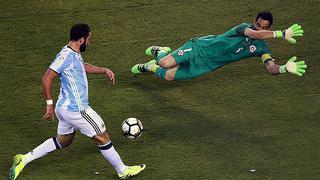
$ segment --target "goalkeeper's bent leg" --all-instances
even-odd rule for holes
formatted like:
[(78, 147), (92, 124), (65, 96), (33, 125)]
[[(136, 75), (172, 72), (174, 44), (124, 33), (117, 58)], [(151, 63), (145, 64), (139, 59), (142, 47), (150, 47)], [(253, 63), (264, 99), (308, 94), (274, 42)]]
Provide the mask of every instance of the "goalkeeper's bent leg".
[(158, 61), (158, 65), (159, 65), (164, 68), (173, 68), (177, 66), (176, 60), (175, 59), (172, 54), (170, 54), (164, 57)]
[(158, 62), (163, 58), (169, 54), (168, 52), (163, 50), (159, 50), (157, 55), (156, 60)]
[(158, 66), (155, 72), (156, 75), (162, 79), (166, 80), (164, 79), (166, 79), (165, 76), (166, 78), (166, 73), (168, 70), (159, 66)]
[(147, 67), (148, 71), (155, 73), (155, 75), (159, 77), (164, 80), (171, 81), (175, 80), (175, 75), (177, 70), (179, 66), (177, 66), (173, 68), (167, 69), (160, 66), (156, 64), (149, 64), (151, 65)]
[(156, 64), (151, 64), (151, 65), (147, 67), (148, 71), (155, 73), (155, 75), (161, 78), (162, 79), (166, 80), (166, 74), (168, 70), (168, 69), (163, 68), (160, 66)]
[(162, 79), (167, 81), (171, 81), (175, 80), (175, 75), (178, 68), (179, 67), (175, 67), (170, 69), (166, 69), (159, 66), (158, 66), (155, 72), (156, 75)]

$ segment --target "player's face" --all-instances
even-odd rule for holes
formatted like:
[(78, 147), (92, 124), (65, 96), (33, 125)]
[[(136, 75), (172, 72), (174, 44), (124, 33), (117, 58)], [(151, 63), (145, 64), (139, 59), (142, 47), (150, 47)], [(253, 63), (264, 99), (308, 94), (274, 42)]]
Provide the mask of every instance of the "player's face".
[(91, 44), (91, 34), (93, 33), (89, 32), (89, 36), (85, 39), (84, 43), (81, 44), (80, 48), (80, 52), (84, 52), (85, 51), (87, 46)]
[(267, 20), (265, 20), (261, 18), (258, 19), (258, 20), (254, 22), (254, 25), (255, 29), (259, 31), (260, 30), (268, 30), (269, 28), (270, 22)]

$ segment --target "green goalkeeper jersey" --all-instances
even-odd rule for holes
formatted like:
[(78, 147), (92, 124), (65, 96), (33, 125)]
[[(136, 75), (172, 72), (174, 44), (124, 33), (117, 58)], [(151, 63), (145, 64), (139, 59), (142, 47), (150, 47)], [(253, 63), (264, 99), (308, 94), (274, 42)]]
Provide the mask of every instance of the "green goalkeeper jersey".
[(254, 27), (250, 24), (246, 23), (243, 23), (239, 25), (222, 34), (218, 35), (210, 35), (202, 37), (192, 39), (196, 50), (196, 54), (195, 55), (201, 64), (205, 65), (213, 70), (224, 65), (228, 63), (233, 62), (250, 57), (257, 56), (261, 57), (264, 54), (271, 54), (271, 51), (267, 47), (264, 41), (247, 37), (244, 34), (245, 29)]

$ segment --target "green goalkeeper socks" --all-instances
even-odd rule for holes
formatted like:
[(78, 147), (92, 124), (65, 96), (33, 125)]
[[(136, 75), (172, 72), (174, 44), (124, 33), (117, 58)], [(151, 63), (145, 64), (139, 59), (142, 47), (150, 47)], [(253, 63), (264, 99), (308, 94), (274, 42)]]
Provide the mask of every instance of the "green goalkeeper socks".
[(157, 62), (158, 62), (163, 58), (168, 55), (168, 52), (163, 50), (159, 50), (158, 53), (157, 57), (156, 58)]
[(165, 74), (166, 76), (167, 69), (165, 69), (154, 63), (152, 61), (156, 61), (154, 60), (153, 60), (151, 61), (150, 61), (144, 65), (144, 66), (146, 70), (154, 73), (159, 77), (162, 79), (165, 79)]
[(162, 79), (165, 79), (165, 74), (166, 76), (167, 69), (161, 68), (163, 67), (158, 66), (156, 70), (155, 74)]

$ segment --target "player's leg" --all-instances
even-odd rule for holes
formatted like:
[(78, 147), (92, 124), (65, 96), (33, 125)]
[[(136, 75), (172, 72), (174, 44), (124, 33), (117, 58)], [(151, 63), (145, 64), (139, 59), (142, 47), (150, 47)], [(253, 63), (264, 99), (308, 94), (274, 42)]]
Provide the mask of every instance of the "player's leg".
[(106, 131), (101, 134), (94, 136), (94, 138), (99, 148), (101, 153), (108, 162), (115, 168), (118, 173), (119, 178), (124, 179), (128, 178), (128, 177), (136, 175), (145, 169), (146, 165), (143, 164), (135, 166), (125, 166), (119, 155), (113, 146), (109, 135)]
[(89, 108), (82, 112), (81, 113), (81, 114), (83, 118), (82, 122), (79, 122), (78, 125), (79, 130), (84, 134), (94, 139), (100, 151), (103, 156), (116, 170), (117, 171), (120, 178), (122, 177), (125, 178), (135, 175), (142, 171), (145, 167), (145, 165), (137, 166), (126, 166), (123, 162), (121, 158), (115, 149), (110, 138), (109, 134), (107, 133), (105, 125), (103, 120), (102, 119), (93, 109)]
[[(159, 77), (162, 79), (169, 81), (178, 80), (183, 80), (190, 79), (194, 77), (199, 73), (201, 74), (202, 73), (202, 69), (198, 67), (195, 59), (196, 49), (194, 49), (193, 43), (194, 42), (190, 41), (185, 44), (185, 45), (178, 49), (174, 51), (159, 61), (159, 65), (153, 64), (149, 65), (148, 68), (151, 72), (153, 72)], [(173, 64), (175, 64), (173, 68), (172, 68), (167, 69), (160, 66), (169, 66)], [(181, 72), (180, 73), (179, 72), (177, 76), (177, 71)]]
[(60, 112), (56, 109), (56, 114), (59, 121), (58, 126), (58, 134), (62, 134), (64, 135), (59, 135), (56, 137), (47, 139), (41, 144), (26, 154), (18, 154), (14, 157), (14, 161), (12, 166), (10, 169), (8, 180), (12, 180), (16, 179), (26, 165), (32, 161), (48, 154), (51, 152), (61, 148), (67, 146), (72, 142), (74, 135), (74, 130), (71, 125), (62, 119), (61, 118)]
[(75, 134), (74, 133), (74, 132), (70, 134), (58, 135), (56, 136), (58, 137), (50, 138), (48, 139), (41, 144), (37, 147), (25, 155), (25, 165), (34, 160), (44, 156), (55, 150), (65, 147), (69, 146), (72, 142)]
[(58, 143), (60, 144), (61, 148), (63, 148), (69, 146), (73, 141), (75, 134), (75, 132), (71, 133), (73, 134), (58, 135), (57, 138), (56, 137)]
[(172, 54), (168, 54), (168, 55), (164, 57), (158, 61), (158, 65), (163, 68), (172, 68), (177, 66), (177, 62), (173, 56)]
[(164, 50), (160, 50), (154, 51), (158, 53), (152, 53), (157, 57), (156, 59), (158, 63), (157, 64), (163, 68), (171, 68), (176, 67), (176, 66), (189, 60), (189, 59), (194, 57), (195, 50), (193, 41), (189, 41), (179, 48), (175, 50), (171, 53), (166, 53), (166, 51)]
[(194, 56), (195, 51), (194, 47), (193, 49), (194, 43), (191, 40), (186, 43), (181, 47), (169, 54), (169, 50), (164, 49), (169, 47), (164, 47), (152, 46), (147, 49), (146, 52), (147, 55), (153, 55), (155, 58), (155, 60), (152, 60), (144, 64), (136, 64), (136, 65), (132, 67), (131, 72), (134, 74), (140, 74), (144, 72), (154, 72), (155, 74), (155, 69), (159, 66), (165, 69), (170, 68), (176, 67), (179, 64), (186, 62), (190, 58)]
[(151, 70), (153, 72), (159, 77), (162, 79), (169, 81), (186, 80), (194, 78), (206, 73), (213, 71), (214, 69), (211, 68), (205, 65), (201, 65), (201, 63), (196, 63), (195, 61), (197, 60), (193, 59), (190, 59), (190, 60), (184, 63), (182, 63), (177, 66), (173, 68), (167, 69), (161, 67), (157, 65), (154, 65)]
[(118, 173), (124, 173), (126, 167), (121, 158), (113, 146), (109, 134), (105, 131), (101, 133), (103, 134), (98, 134), (93, 137), (101, 153), (106, 160), (115, 168)]
[[(131, 72), (134, 74), (140, 74), (146, 72), (152, 72), (152, 68), (154, 68), (159, 66), (163, 68), (171, 68), (177, 66), (177, 64), (175, 60), (172, 55), (167, 53), (163, 51), (159, 52), (160, 55), (157, 55), (158, 58), (149, 61), (149, 62), (142, 64), (137, 64), (132, 67)], [(154, 66), (156, 67), (153, 67)]]
[(208, 73), (214, 70), (201, 62), (203, 61), (199, 58), (195, 59), (191, 59), (186, 63), (180, 64), (179, 68), (176, 71), (174, 75), (174, 80), (188, 80), (202, 75), (206, 73)]
[(153, 56), (154, 58), (157, 62), (166, 56), (171, 52), (171, 48), (169, 47), (153, 46), (151, 46), (146, 49), (145, 54), (149, 56)]
[(168, 69), (166, 69), (159, 67), (157, 68), (156, 75), (162, 79), (166, 80), (167, 81), (172, 81), (176, 79), (174, 78), (177, 70), (179, 67), (180, 66), (176, 66), (176, 67)]
[(202, 74), (203, 71), (199, 69), (193, 68), (192, 72), (189, 63), (183, 63), (185, 64), (180, 64), (180, 65), (173, 68), (168, 69), (164, 69), (160, 67), (157, 69), (156, 74), (156, 75), (165, 80), (168, 81), (186, 80), (191, 79), (198, 76)]
[(167, 47), (153, 46), (149, 46), (151, 47), (147, 48), (145, 53), (150, 56), (153, 56), (155, 59), (157, 63), (155, 64), (159, 64), (161, 67), (166, 68), (171, 68), (176, 66), (177, 64), (175, 60), (171, 54), (168, 54), (171, 52), (171, 48)]
[(196, 58), (191, 58), (193, 59), (188, 59), (188, 61), (183, 63), (181, 63), (177, 66), (173, 68), (167, 69), (165, 69), (159, 66), (153, 66), (154, 69), (150, 70), (153, 72), (159, 77), (162, 79), (169, 81), (186, 80), (194, 78), (206, 73), (213, 71), (212, 66), (211, 68), (200, 62), (202, 62), (203, 61), (199, 59), (201, 58), (194, 59)]

